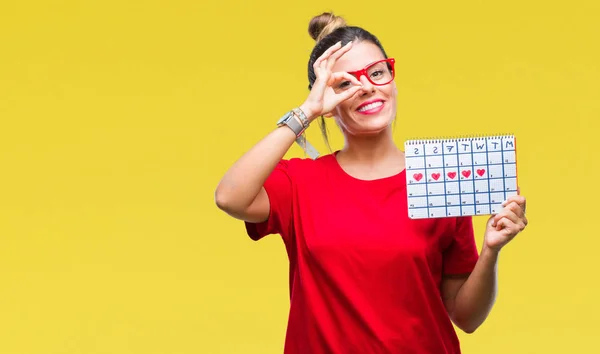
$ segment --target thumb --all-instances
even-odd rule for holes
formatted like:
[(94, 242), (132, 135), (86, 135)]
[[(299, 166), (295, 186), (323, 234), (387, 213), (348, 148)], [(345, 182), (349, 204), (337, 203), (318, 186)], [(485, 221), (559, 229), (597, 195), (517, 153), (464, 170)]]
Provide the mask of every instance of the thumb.
[(487, 224), (488, 227), (494, 227), (494, 228), (496, 227), (495, 222), (495, 215), (491, 215), (488, 219)]

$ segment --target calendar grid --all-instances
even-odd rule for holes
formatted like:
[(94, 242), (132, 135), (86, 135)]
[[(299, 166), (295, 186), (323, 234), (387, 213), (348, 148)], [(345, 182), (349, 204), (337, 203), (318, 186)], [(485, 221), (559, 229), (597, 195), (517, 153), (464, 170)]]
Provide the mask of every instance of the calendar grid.
[(486, 153), (486, 172), (488, 179), (487, 177), (488, 191), (488, 207), (491, 212), (492, 206), (491, 204), (492, 202), (491, 187), (491, 183), (489, 171), (489, 140), (487, 137), (485, 141)]
[[(429, 191), (428, 184), (425, 184), (425, 197), (427, 212), (428, 216), (429, 214), (429, 207), (430, 203), (429, 200)], [(426, 165), (427, 157), (427, 153), (425, 147), (423, 147), (424, 157), (424, 163), (425, 173), (425, 177), (423, 177), (426, 181), (427, 177), (427, 169)]]
[[(443, 147), (444, 147), (442, 143), (442, 178), (444, 181), (446, 177), (445, 162), (445, 155)], [(444, 201), (446, 216), (448, 213), (448, 199), (447, 192), (445, 186), (444, 187)]]
[(474, 143), (476, 148), (476, 140), (470, 142), (471, 148), (470, 146), (471, 159), (471, 163), (470, 168), (472, 179), (473, 190), (472, 194), (473, 198), (473, 214), (477, 214), (477, 196), (476, 191), (477, 191), (475, 182), (474, 173), (474, 169), (475, 163), (474, 161), (475, 157), (473, 151), (473, 147)]
[[(505, 157), (504, 150), (505, 152), (505, 148), (504, 139), (502, 140), (501, 149), (501, 161), (503, 161), (506, 163), (508, 163), (508, 161)], [(504, 179), (502, 179), (502, 190), (504, 197), (505, 201), (507, 198), (506, 184)], [(502, 176), (506, 176), (505, 167), (504, 162), (502, 165)]]
[[(460, 158), (458, 144), (459, 143), (455, 143), (456, 149), (456, 162), (457, 160), (456, 166), (458, 173), (458, 190), (459, 196), (462, 196), (462, 184), (460, 181), (460, 169), (459, 164)], [(462, 197), (459, 197), (460, 216), (464, 214), (463, 209)]]
[(406, 150), (407, 190), (409, 216), (414, 219), (493, 214), (502, 210), (501, 202), (516, 193), (516, 154), (514, 135), (505, 136), (494, 136), (450, 139), (410, 140), (405, 143)]

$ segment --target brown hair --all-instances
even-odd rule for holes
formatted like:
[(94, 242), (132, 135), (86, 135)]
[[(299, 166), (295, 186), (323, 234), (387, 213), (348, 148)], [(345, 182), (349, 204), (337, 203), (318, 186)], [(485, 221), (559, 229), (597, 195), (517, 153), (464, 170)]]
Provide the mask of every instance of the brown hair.
[(331, 33), (338, 28), (347, 26), (346, 21), (342, 17), (334, 15), (333, 13), (323, 13), (323, 14), (313, 17), (310, 22), (308, 31), (312, 39), (319, 43), (325, 36)]
[[(330, 47), (340, 41), (344, 46), (349, 42), (369, 41), (378, 46), (381, 50), (385, 58), (387, 58), (387, 54), (378, 39), (374, 35), (362, 28), (354, 26), (348, 26), (345, 20), (341, 17), (329, 12), (325, 12), (312, 18), (309, 24), (308, 30), (309, 34), (316, 42), (309, 59), (308, 66), (309, 91), (316, 80), (313, 66), (314, 62)], [(331, 153), (331, 148), (329, 143), (325, 119), (322, 115), (318, 120), (322, 135), (328, 148)]]

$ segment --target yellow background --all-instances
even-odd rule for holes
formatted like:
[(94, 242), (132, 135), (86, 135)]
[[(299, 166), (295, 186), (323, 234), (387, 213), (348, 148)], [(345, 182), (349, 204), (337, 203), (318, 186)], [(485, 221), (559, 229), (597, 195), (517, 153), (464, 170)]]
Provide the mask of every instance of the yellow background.
[[(465, 353), (600, 353), (598, 250), (597, 180), (600, 61), (598, 42), (600, 7), (598, 1), (380, 1), (230, 1), (4, 1), (0, 9), (0, 354), (182, 353), (281, 353), (288, 311), (287, 258), (277, 235), (256, 243), (246, 238), (243, 225), (217, 210), (213, 200), (214, 188), (229, 165), (271, 129), (282, 114), (302, 102), (307, 93), (306, 65), (313, 43), (306, 32), (310, 17), (328, 9), (378, 34), (389, 54), (398, 60), (399, 110), (395, 134), (398, 144), (411, 137), (511, 132), (518, 135), (520, 186), (528, 201), (529, 227), (501, 254), (499, 300), (487, 322), (474, 335), (460, 335)], [(323, 153), (325, 148), (314, 126), (307, 135)], [(479, 246), (485, 219), (476, 222)], [(341, 148), (340, 133), (334, 133), (332, 147)], [(287, 157), (303, 155), (295, 145)]]

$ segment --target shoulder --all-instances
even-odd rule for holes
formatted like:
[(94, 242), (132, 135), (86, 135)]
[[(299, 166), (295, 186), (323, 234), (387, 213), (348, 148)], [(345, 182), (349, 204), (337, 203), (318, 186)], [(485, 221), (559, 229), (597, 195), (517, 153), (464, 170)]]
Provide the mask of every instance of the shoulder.
[(318, 157), (317, 159), (305, 158), (297, 158), (283, 159), (279, 162), (278, 167), (286, 170), (286, 171), (291, 178), (297, 178), (312, 177), (317, 174), (322, 173), (335, 167), (335, 157), (332, 153)]

